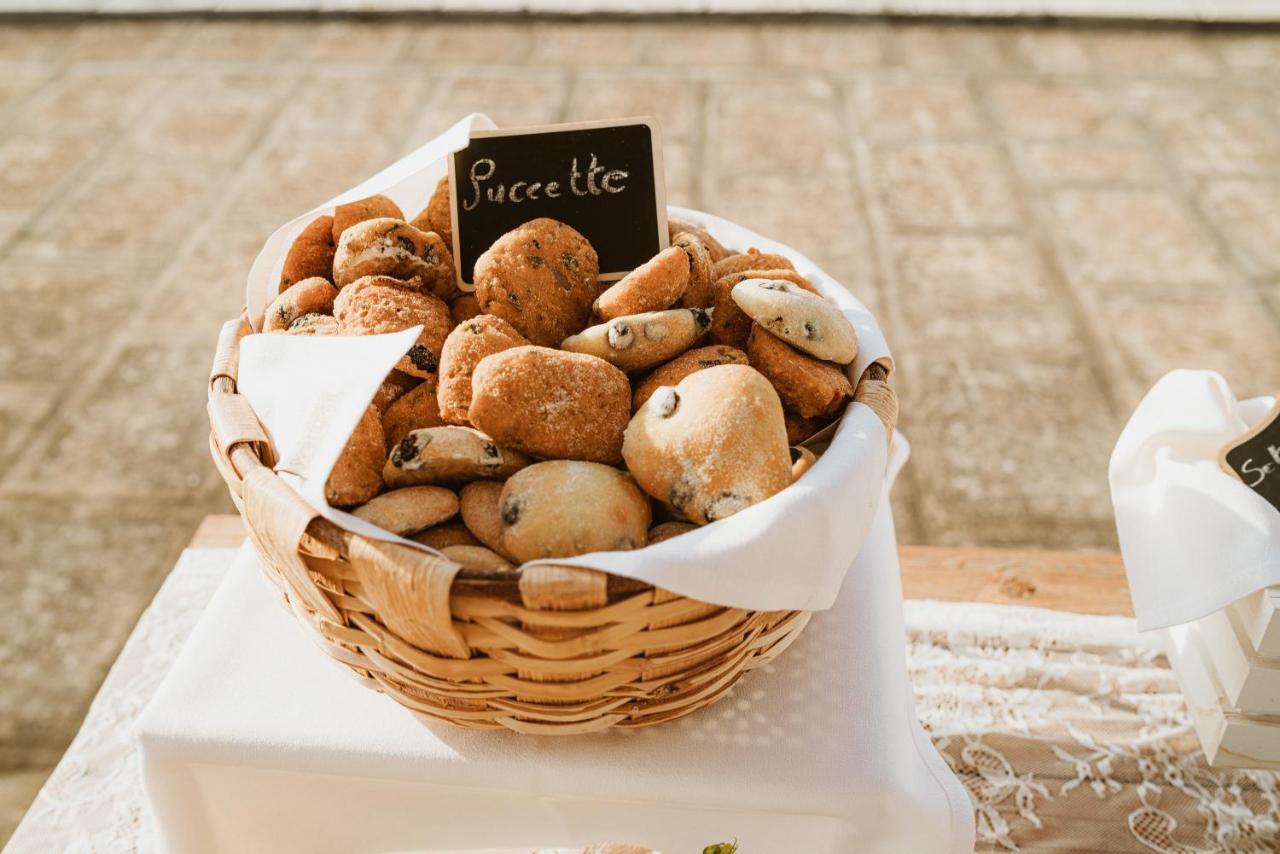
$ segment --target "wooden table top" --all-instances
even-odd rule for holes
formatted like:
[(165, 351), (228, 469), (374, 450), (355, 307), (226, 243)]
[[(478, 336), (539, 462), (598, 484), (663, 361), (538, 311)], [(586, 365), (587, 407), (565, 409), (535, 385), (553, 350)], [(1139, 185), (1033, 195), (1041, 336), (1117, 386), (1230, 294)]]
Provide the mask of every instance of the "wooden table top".
[[(923, 546), (902, 546), (899, 550), (904, 596), (908, 599), (931, 599), (945, 601), (1022, 605), (1083, 614), (1133, 616), (1132, 607), (1121, 557), (1116, 553), (983, 548), (958, 548)], [(247, 536), (239, 515), (212, 515), (205, 517), (188, 545), (192, 547), (235, 547)]]

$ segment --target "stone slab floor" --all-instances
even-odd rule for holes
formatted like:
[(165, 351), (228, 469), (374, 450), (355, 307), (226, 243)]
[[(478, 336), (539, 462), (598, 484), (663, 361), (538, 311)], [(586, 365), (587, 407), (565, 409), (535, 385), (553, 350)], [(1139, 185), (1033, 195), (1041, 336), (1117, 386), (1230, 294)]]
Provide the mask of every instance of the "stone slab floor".
[(1269, 32), (810, 21), (329, 20), (0, 21), (0, 604), (8, 618), (0, 640), (0, 839), (4, 839), (65, 745), (128, 631), (202, 515), (232, 509), (207, 455), (203, 383), (219, 324), (239, 311), (247, 266), (272, 228), (369, 174), (474, 108), (507, 125), (649, 113), (663, 122), (670, 200), (732, 217), (803, 249), (877, 310), (898, 356), (903, 423), (915, 453), (894, 497), (903, 542), (1115, 548), (1105, 475), (1108, 453), (1127, 414), (1155, 378), (1178, 365), (1220, 369), (1243, 395), (1276, 391), (1280, 375), (1280, 34)]

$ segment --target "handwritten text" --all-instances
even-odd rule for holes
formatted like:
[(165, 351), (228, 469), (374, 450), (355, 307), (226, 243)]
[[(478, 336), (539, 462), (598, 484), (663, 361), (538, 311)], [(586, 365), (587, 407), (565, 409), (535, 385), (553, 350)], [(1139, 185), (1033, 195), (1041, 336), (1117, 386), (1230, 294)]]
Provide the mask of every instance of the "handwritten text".
[(625, 170), (609, 169), (599, 164), (597, 156), (593, 153), (585, 169), (580, 169), (578, 157), (572, 159), (567, 180), (518, 180), (508, 184), (494, 181), (498, 168), (494, 160), (487, 158), (478, 159), (471, 167), (469, 175), (470, 192), (462, 202), (465, 211), (475, 210), (483, 201), (499, 205), (507, 203), (518, 204), (527, 200), (536, 200), (542, 197), (553, 199), (560, 198), (566, 189), (575, 196), (593, 196), (622, 193), (630, 174)]

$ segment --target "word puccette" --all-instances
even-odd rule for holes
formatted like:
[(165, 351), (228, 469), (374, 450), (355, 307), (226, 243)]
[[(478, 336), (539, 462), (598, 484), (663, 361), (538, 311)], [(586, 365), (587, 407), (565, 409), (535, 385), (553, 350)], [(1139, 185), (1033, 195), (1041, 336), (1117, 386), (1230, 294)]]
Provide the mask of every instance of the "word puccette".
[(550, 180), (544, 181), (515, 181), (508, 185), (500, 182), (490, 183), (498, 171), (496, 162), (488, 158), (477, 159), (471, 166), (468, 178), (470, 185), (469, 197), (462, 200), (463, 210), (474, 211), (484, 201), (495, 204), (518, 204), (527, 200), (536, 200), (542, 197), (554, 199), (562, 196), (566, 191), (576, 196), (593, 196), (622, 193), (626, 188), (626, 181), (630, 177), (627, 171), (615, 169), (609, 170), (599, 164), (596, 154), (591, 154), (589, 164), (584, 169), (579, 167), (579, 158), (572, 159), (567, 181)]

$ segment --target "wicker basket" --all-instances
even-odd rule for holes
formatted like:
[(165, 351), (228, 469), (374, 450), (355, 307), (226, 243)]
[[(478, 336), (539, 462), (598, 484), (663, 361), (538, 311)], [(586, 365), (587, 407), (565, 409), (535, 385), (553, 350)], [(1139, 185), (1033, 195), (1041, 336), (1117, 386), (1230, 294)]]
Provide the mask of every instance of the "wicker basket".
[[(298, 618), (324, 650), (365, 682), (423, 717), (473, 728), (506, 728), (524, 733), (572, 734), (663, 723), (717, 701), (746, 671), (768, 663), (790, 644), (809, 621), (808, 611), (753, 611), (709, 605), (630, 579), (573, 567), (536, 566), (504, 573), (466, 570), (443, 557), (353, 534), (321, 517), (273, 471), (273, 449), (247, 400), (236, 391), (239, 342), (252, 330), (244, 317), (223, 326), (208, 389), (212, 456), (229, 487), (266, 572)], [(856, 398), (872, 406), (891, 435), (898, 408), (884, 367), (873, 363), (857, 385)]]

